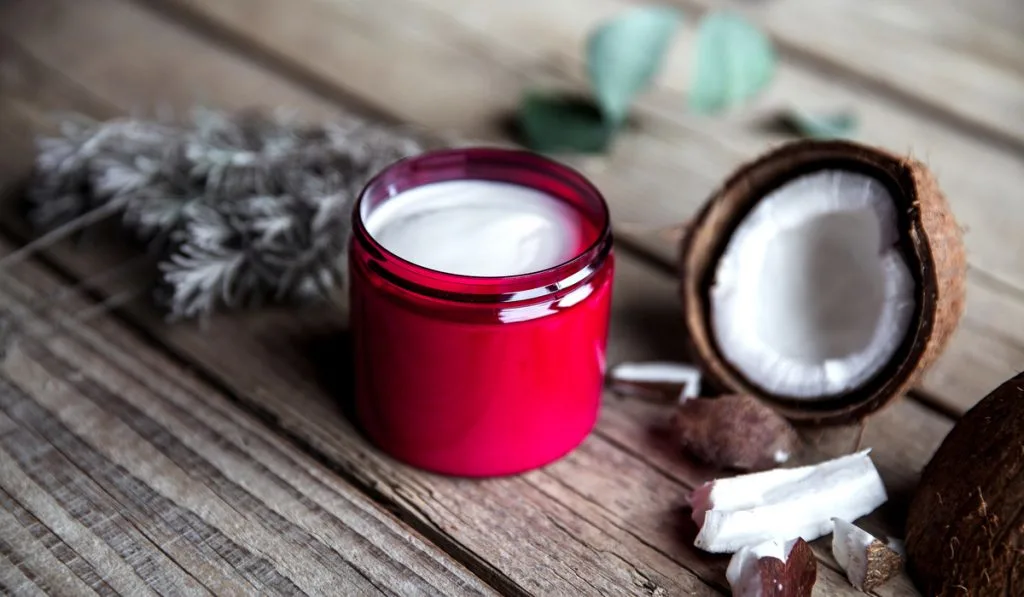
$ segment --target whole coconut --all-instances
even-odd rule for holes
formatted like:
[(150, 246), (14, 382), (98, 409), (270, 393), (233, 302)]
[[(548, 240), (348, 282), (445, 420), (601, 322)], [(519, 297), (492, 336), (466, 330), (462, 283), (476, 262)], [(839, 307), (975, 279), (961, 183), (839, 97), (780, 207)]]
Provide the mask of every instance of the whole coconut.
[(939, 596), (1024, 595), (1024, 377), (1023, 373), (999, 387), (970, 410), (953, 428), (924, 470), (908, 516), (906, 546), (912, 576), (925, 594)]

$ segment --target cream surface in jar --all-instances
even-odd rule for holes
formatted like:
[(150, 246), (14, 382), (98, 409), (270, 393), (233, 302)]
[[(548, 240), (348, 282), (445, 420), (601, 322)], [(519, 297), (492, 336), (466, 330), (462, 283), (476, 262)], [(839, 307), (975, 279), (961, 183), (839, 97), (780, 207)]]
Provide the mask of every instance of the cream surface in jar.
[(453, 180), (433, 183), (407, 190), (384, 203), (370, 215), (365, 224), (368, 232), (385, 249), (401, 258), (426, 268), (457, 275), (491, 277), (520, 275), (548, 269), (571, 259), (581, 249), (581, 214), (575, 208), (540, 190), (504, 182), (481, 180)]

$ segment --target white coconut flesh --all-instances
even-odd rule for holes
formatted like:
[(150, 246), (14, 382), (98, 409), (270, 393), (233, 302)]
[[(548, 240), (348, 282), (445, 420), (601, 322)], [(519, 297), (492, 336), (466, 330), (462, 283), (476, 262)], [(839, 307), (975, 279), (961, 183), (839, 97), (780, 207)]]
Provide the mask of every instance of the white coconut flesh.
[(827, 170), (804, 175), (786, 183), (763, 198), (741, 222), (729, 240), (717, 267), (711, 292), (712, 330), (723, 357), (749, 380), (770, 394), (798, 399), (821, 399), (857, 389), (890, 361), (907, 334), (915, 308), (915, 282), (898, 248), (899, 233), (895, 202), (884, 184), (868, 175), (847, 171)]

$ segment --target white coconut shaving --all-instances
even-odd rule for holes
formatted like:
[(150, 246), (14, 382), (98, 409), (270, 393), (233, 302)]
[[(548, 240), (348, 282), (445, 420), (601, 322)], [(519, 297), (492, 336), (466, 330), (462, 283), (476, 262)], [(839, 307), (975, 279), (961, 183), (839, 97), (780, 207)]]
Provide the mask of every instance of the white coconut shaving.
[(890, 361), (907, 334), (915, 308), (915, 282), (898, 248), (897, 216), (892, 196), (881, 182), (867, 175), (845, 171), (820, 171), (791, 180), (762, 199), (735, 230), (719, 263), (711, 291), (713, 332), (724, 357), (753, 383), (772, 394), (800, 399), (827, 397), (849, 391), (866, 382)]
[(649, 362), (624, 362), (614, 367), (610, 375), (615, 382), (642, 385), (647, 384), (670, 385), (676, 385), (680, 387), (679, 402), (699, 396), (701, 387), (701, 373), (699, 369), (693, 366), (680, 363), (659, 361)]
[(873, 511), (888, 499), (884, 485), (868, 454), (869, 449), (814, 465), (787, 469), (778, 469), (707, 482), (695, 489), (689, 497), (694, 522), (701, 528), (693, 544), (702, 550), (714, 553), (730, 553), (771, 540), (785, 540), (798, 537), (810, 542), (833, 531), (833, 518), (854, 520)]
[(834, 525), (832, 545), (833, 554), (837, 562), (847, 574), (849, 580), (853, 586), (859, 588), (863, 587), (868, 565), (868, 550), (876, 539), (873, 535), (846, 521), (837, 518), (833, 520)]

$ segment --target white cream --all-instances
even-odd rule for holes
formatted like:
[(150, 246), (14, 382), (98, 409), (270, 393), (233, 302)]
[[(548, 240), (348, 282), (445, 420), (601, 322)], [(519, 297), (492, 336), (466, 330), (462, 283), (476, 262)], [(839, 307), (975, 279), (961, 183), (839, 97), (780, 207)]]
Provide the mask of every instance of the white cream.
[(483, 277), (513, 276), (540, 271), (560, 264), (574, 257), (581, 241), (581, 214), (566, 203), (539, 190), (508, 183), (480, 180), (455, 180), (428, 184), (407, 190), (385, 201), (366, 218), (364, 223), (369, 234), (386, 250), (405, 260), (433, 270), (460, 275)]

